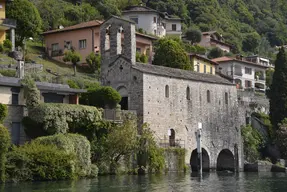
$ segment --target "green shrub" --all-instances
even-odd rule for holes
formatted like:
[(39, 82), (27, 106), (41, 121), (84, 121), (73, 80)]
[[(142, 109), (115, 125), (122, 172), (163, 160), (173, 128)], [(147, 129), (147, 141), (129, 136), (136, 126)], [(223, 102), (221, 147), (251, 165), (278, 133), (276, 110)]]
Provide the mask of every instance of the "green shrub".
[(26, 99), (26, 106), (29, 108), (27, 109), (31, 109), (39, 105), (40, 101), (40, 92), (37, 87), (34, 81), (30, 76), (26, 76), (22, 81), (21, 83), (23, 84), (24, 88), (24, 95)]
[(66, 82), (69, 86), (71, 88), (78, 89), (81, 88), (77, 85), (75, 81), (71, 80), (67, 80), (67, 82)]
[(96, 54), (93, 52), (91, 53), (86, 57), (86, 61), (89, 66), (90, 70), (93, 72), (98, 72), (100, 71), (101, 61), (101, 56)]
[(2, 43), (0, 43), (0, 52), (2, 53), (4, 51), (4, 47)]
[(92, 164), (91, 165), (91, 172), (90, 177), (97, 177), (99, 172), (99, 170), (97, 166), (98, 165)]
[(29, 116), (35, 123), (43, 125), (42, 129), (43, 129), (52, 136), (52, 134), (72, 132), (77, 128), (84, 127), (97, 121), (102, 119), (102, 114), (101, 110), (100, 110), (95, 107), (79, 105), (66, 104), (52, 103), (42, 103), (37, 106), (29, 110)]
[(64, 151), (68, 154), (75, 154), (76, 156), (75, 167), (75, 171), (76, 175), (81, 176), (89, 176), (91, 173), (91, 161), (90, 144), (88, 140), (84, 136), (76, 134), (60, 134), (56, 135), (43, 137), (40, 137), (35, 140), (35, 142), (46, 145), (55, 145), (60, 149)]
[(252, 127), (251, 125), (247, 125), (241, 129), (241, 133), (243, 140), (244, 148), (244, 152), (245, 160), (249, 161), (250, 162), (254, 162), (260, 158), (260, 154), (259, 151), (260, 147), (262, 144), (262, 137), (257, 130)]
[(16, 75), (16, 71), (14, 70), (0, 70), (0, 74), (7, 77), (15, 77)]
[(37, 141), (33, 141), (22, 146), (9, 153), (8, 156), (9, 162), (7, 162), (7, 175), (10, 180), (50, 180), (71, 179), (75, 177), (74, 170), (75, 154), (69, 153), (69, 154), (54, 145), (44, 145)]
[(7, 39), (3, 41), (3, 44), (4, 48), (5, 48), (9, 51), (13, 50), (12, 49), (12, 42), (8, 39)]
[(24, 130), (26, 134), (30, 139), (34, 139), (38, 137), (50, 135), (49, 134), (46, 130), (43, 129), (43, 124), (39, 123), (38, 123), (35, 121), (34, 121), (30, 118), (26, 116), (22, 119), (22, 123), (24, 126)]
[(0, 104), (0, 124), (3, 123), (3, 122), (6, 117), (8, 113), (8, 109), (6, 105), (1, 103)]
[(121, 97), (119, 93), (116, 90), (109, 86), (103, 86), (101, 87), (93, 87), (88, 89), (87, 93), (84, 93), (81, 95), (80, 102), (82, 104), (99, 107), (102, 108), (115, 108), (120, 101), (121, 101)]
[(6, 155), (8, 151), (8, 149), (10, 145), (10, 135), (8, 130), (4, 126), (0, 124), (0, 182), (4, 182), (5, 180), (5, 171)]

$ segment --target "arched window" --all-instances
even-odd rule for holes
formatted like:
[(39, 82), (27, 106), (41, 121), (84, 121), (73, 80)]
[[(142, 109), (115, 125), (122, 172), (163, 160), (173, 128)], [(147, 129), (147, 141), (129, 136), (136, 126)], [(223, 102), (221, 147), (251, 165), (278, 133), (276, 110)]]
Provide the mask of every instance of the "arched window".
[(225, 92), (225, 104), (228, 105), (228, 94), (229, 93)]
[(210, 92), (211, 91), (207, 90), (207, 102), (210, 103)]
[(169, 132), (169, 145), (172, 147), (176, 146), (175, 145), (175, 133), (174, 129), (170, 129)]
[(165, 87), (165, 97), (168, 98), (169, 98), (169, 86), (167, 84)]
[(186, 89), (186, 99), (189, 100), (190, 100), (190, 88), (188, 86)]

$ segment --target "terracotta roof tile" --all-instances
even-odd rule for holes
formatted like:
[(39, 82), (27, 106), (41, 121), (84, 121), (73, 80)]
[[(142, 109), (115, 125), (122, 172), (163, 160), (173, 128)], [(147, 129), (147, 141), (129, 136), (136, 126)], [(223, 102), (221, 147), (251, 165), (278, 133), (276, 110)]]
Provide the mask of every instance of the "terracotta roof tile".
[(268, 68), (270, 67), (266, 66), (256, 63), (244, 60), (241, 60), (234, 58), (223, 56), (225, 57), (221, 57), (213, 59), (212, 61), (220, 63), (228, 62), (229, 61), (233, 61), (240, 62), (246, 64), (253, 65), (264, 68)]
[(95, 20), (90, 21), (81, 23), (71, 26), (66, 27), (62, 29), (57, 29), (44, 32), (43, 35), (54, 33), (56, 33), (60, 32), (73, 30), (85, 28), (92, 27), (100, 26), (103, 22), (104, 21)]
[(225, 57), (221, 57), (213, 59), (212, 60), (212, 61), (217, 62), (231, 61), (235, 59), (229, 57), (223, 56)]

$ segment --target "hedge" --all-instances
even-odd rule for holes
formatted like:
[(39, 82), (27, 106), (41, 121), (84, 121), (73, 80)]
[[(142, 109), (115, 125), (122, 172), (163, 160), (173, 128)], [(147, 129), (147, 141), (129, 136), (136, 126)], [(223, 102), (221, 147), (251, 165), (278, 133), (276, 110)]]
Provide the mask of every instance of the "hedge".
[(43, 180), (50, 180), (73, 179), (75, 176), (75, 169), (74, 163), (76, 158), (74, 153), (67, 153), (56, 146), (51, 144), (49, 145), (38, 143), (40, 142), (33, 141), (22, 146), (14, 149), (6, 155), (8, 160), (6, 166), (7, 174), (7, 178), (12, 181)]
[(91, 175), (91, 163), (90, 142), (84, 136), (76, 134), (60, 134), (56, 135), (43, 137), (39, 137), (34, 141), (41, 144), (50, 145), (56, 145), (59, 149), (63, 150), (68, 154), (76, 154), (75, 169), (76, 176), (77, 175), (82, 177), (87, 176)]
[(73, 130), (80, 127), (86, 127), (86, 126), (102, 119), (102, 111), (94, 107), (88, 106), (79, 105), (65, 104), (42, 103), (29, 110), (29, 118), (38, 124), (42, 124), (44, 129), (47, 133), (51, 135), (61, 133), (75, 132)]
[(6, 105), (5, 104), (1, 104), (0, 102), (0, 123), (4, 123), (3, 122), (6, 117), (8, 113), (8, 109)]
[(10, 145), (10, 135), (8, 130), (4, 126), (0, 124), (0, 182), (4, 182), (5, 180), (5, 169), (6, 155), (8, 151), (8, 149)]

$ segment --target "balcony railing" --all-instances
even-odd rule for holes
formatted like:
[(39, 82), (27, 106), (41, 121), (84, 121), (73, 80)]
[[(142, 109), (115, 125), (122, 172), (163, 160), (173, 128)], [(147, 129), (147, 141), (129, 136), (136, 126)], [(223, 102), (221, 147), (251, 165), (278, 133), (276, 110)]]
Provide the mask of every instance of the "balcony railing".
[(16, 23), (17, 25), (16, 20), (12, 19), (4, 18), (6, 19), (0, 19), (0, 25), (4, 25), (4, 26), (16, 28)]

